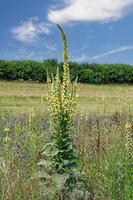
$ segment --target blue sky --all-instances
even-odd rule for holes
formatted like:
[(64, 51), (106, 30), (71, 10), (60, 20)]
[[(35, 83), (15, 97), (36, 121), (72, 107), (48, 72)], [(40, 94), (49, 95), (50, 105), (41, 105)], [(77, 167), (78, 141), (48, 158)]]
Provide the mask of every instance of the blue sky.
[(133, 0), (84, 0), (10, 0), (0, 0), (0, 59), (26, 59), (43, 60), (49, 58), (56, 58), (61, 61), (62, 57), (62, 47), (61, 40), (59, 36), (59, 32), (55, 25), (57, 23), (63, 26), (68, 36), (70, 60), (79, 62), (116, 63), (124, 63), (133, 64)]

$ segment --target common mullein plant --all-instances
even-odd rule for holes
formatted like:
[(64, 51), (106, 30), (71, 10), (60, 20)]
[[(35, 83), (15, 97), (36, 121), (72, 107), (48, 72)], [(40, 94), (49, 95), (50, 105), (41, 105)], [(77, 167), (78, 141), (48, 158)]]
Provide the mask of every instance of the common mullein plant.
[[(72, 118), (76, 108), (76, 85), (77, 80), (72, 83), (70, 79), (69, 69), (68, 54), (68, 49), (66, 35), (62, 28), (58, 24), (57, 26), (61, 33), (63, 44), (63, 75), (61, 78), (60, 75), (59, 68), (57, 68), (56, 76), (51, 75), (51, 76), (47, 75), (48, 93), (47, 98), (49, 107), (50, 119), (50, 138), (43, 148), (42, 153), (41, 159), (38, 164), (41, 170), (39, 176), (44, 178), (50, 181), (55, 185), (59, 200), (60, 199), (68, 199), (68, 193), (71, 192), (71, 198), (73, 191), (78, 191), (78, 197), (75, 197), (77, 200), (79, 196), (78, 185), (80, 181), (80, 191), (81, 189), (81, 185), (85, 187), (82, 191), (82, 196), (86, 196), (86, 199), (89, 199), (89, 194), (86, 190), (85, 181), (81, 180), (81, 176), (78, 167), (78, 160), (74, 145), (70, 136), (72, 125)], [(74, 200), (74, 195), (73, 198)]]
[[(59, 68), (57, 68), (57, 70), (56, 77), (48, 78), (47, 83), (48, 81), (48, 95), (47, 97), (49, 106), (50, 118), (50, 125), (52, 129), (52, 138), (51, 138), (54, 142), (54, 146), (52, 142), (52, 148), (54, 147), (53, 151), (53, 155), (50, 156), (54, 163), (53, 163), (56, 171), (61, 174), (77, 166), (77, 164), (76, 159), (77, 159), (72, 142), (69, 135), (70, 133), (72, 117), (76, 107), (76, 81), (72, 84), (70, 80), (69, 71), (68, 56), (67, 45), (66, 36), (64, 32), (60, 26), (58, 24), (58, 28), (60, 29), (63, 41), (64, 47), (63, 55), (64, 59), (63, 70), (63, 80), (61, 81), (59, 72)], [(46, 156), (48, 156), (46, 152)]]

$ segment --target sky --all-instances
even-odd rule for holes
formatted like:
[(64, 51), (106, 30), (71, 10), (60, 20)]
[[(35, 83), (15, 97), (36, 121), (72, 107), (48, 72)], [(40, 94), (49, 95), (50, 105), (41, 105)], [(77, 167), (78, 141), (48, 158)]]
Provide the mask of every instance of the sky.
[(122, 63), (133, 64), (133, 0), (60, 0), (0, 0), (0, 59), (17, 60), (24, 59), (41, 61), (50, 58), (54, 58), (60, 61), (62, 60), (62, 44), (59, 31), (56, 26), (57, 23), (62, 26), (67, 34), (69, 46), (69, 60), (78, 62), (101, 63)]

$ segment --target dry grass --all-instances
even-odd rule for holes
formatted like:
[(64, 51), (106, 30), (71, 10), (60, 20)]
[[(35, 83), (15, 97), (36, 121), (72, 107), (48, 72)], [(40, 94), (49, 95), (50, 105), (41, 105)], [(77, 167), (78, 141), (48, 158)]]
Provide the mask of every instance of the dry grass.
[[(132, 173), (133, 169), (132, 165), (133, 145), (132, 139), (133, 131), (133, 86), (123, 85), (87, 85), (79, 84), (78, 87), (80, 96), (78, 100), (79, 104), (79, 107), (74, 117), (73, 122), (74, 125), (72, 137), (79, 156), (79, 167), (85, 175), (86, 180), (91, 190), (93, 196), (92, 200), (129, 200), (133, 199), (132, 188)], [(55, 188), (53, 188), (49, 191), (42, 182), (32, 179), (33, 174), (37, 171), (37, 161), (39, 157), (39, 150), (41, 150), (46, 140), (49, 136), (48, 120), (46, 98), (46, 84), (19, 82), (7, 82), (1, 81), (0, 84), (0, 146), (0, 200), (55, 200)], [(6, 132), (5, 128), (9, 128), (10, 132)], [(125, 127), (128, 122), (131, 127)]]
[[(79, 110), (84, 113), (94, 113), (107, 114), (119, 112), (125, 112), (130, 114), (133, 110), (133, 86), (131, 85), (96, 85), (78, 84), (78, 92), (79, 96), (78, 100)], [(46, 109), (47, 105), (46, 102), (46, 98), (47, 88), (46, 84), (27, 82), (9, 82), (1, 81), (0, 84), (0, 105), (2, 108), (15, 110), (22, 111), (31, 109), (40, 110), (40, 111)]]

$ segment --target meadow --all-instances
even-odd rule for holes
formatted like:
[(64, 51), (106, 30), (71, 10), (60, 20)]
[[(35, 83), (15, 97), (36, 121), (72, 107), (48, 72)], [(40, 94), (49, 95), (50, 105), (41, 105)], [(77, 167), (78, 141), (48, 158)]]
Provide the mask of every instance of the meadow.
[[(78, 163), (84, 177), (90, 190), (90, 200), (133, 200), (133, 86), (124, 84), (101, 85), (78, 84), (77, 89), (77, 97), (78, 105), (72, 121), (73, 123), (71, 135), (79, 157)], [(58, 199), (54, 186), (49, 187), (38, 179), (33, 178), (33, 174), (37, 171), (37, 163), (40, 157), (40, 153), (42, 148), (49, 136), (49, 117), (47, 101), (46, 102), (47, 84), (28, 82), (15, 82), (0, 81), (0, 166), (0, 200), (53, 200)], [(71, 199), (78, 199), (79, 195), (77, 190), (71, 195)], [(89, 199), (87, 197), (83, 199)]]
[[(115, 84), (104, 85), (84, 84), (78, 84), (77, 91), (77, 95), (78, 107), (76, 111), (76, 112), (80, 112), (88, 114), (90, 113), (109, 114), (109, 115), (117, 112), (120, 113), (124, 112), (130, 115), (132, 113), (133, 109), (133, 87), (132, 85), (120, 84), (121, 85)], [(0, 109), (7, 109), (16, 112), (27, 112), (31, 110), (33, 110), (39, 112), (46, 111), (47, 107), (46, 95), (47, 93), (47, 85), (42, 83), (28, 82), (20, 82), (14, 81), (10, 82), (4, 81), (0, 81)]]

